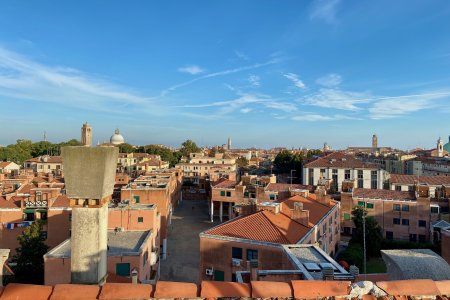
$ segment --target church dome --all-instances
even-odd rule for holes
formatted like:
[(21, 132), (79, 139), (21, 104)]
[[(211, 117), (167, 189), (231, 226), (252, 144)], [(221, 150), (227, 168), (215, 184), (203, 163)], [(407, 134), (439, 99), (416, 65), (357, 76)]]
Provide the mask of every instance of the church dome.
[(449, 138), (449, 142), (444, 145), (443, 147), (444, 151), (448, 151), (446, 152), (450, 153), (450, 135)]
[(124, 143), (125, 142), (124, 138), (120, 133), (119, 129), (116, 129), (114, 134), (112, 135), (110, 139), (110, 143), (114, 145), (119, 145)]

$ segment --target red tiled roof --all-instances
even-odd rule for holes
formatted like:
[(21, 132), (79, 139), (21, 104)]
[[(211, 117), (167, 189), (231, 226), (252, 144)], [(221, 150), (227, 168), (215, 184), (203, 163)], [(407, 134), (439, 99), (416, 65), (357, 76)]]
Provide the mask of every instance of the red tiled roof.
[(353, 191), (353, 197), (367, 198), (372, 199), (376, 199), (380, 198), (381, 199), (404, 200), (415, 200), (416, 198), (414, 192), (402, 191), (389, 190), (379, 189), (367, 189), (355, 188)]
[(214, 182), (212, 187), (215, 188), (233, 188), (238, 184), (235, 181), (229, 180), (225, 178), (222, 178), (215, 182)]
[(13, 197), (9, 200), (7, 200), (4, 198), (0, 196), (0, 208), (15, 209), (20, 208), (20, 201), (14, 201)]
[(52, 202), (50, 207), (69, 207), (70, 203), (70, 199), (65, 195), (60, 195)]
[(353, 168), (364, 169), (362, 168), (369, 169), (380, 169), (376, 164), (365, 162), (351, 155), (346, 154), (341, 152), (334, 152), (305, 164), (305, 168), (314, 168), (318, 167), (327, 168)]
[(303, 210), (309, 210), (309, 217), (310, 225), (313, 226), (319, 222), (330, 210), (331, 208), (335, 206), (337, 202), (334, 200), (330, 200), (330, 206), (328, 206), (319, 202), (315, 199), (316, 195), (312, 194), (308, 198), (298, 195), (292, 197), (282, 202), (282, 210), (286, 215), (291, 216), (295, 201), (296, 202), (303, 202)]
[(4, 168), (8, 166), (11, 162), (0, 162), (0, 168)]
[(100, 295), (96, 296), (95, 292), (99, 290), (100, 286), (84, 285), (56, 285), (56, 287), (35, 285), (9, 283), (4, 290), (0, 287), (0, 300), (39, 300), (43, 299), (58, 300), (102, 299), (115, 300), (148, 299), (152, 297), (169, 299), (180, 298), (198, 298), (218, 299), (223, 297), (240, 298), (274, 298), (293, 297), (297, 299), (314, 299), (328, 297), (335, 300), (346, 299), (355, 299), (359, 298), (364, 300), (415, 299), (420, 300), (431, 299), (446, 300), (450, 299), (450, 280), (441, 281), (423, 280), (385, 281), (372, 283), (389, 295), (376, 297), (361, 290), (353, 290), (349, 281), (292, 280), (290, 284), (282, 282), (253, 281), (249, 284), (226, 282), (203, 281), (200, 291), (195, 283), (157, 281), (156, 286), (145, 284), (116, 284), (106, 283), (101, 289)]
[(263, 210), (250, 215), (237, 218), (212, 228), (203, 233), (207, 234), (232, 237), (273, 243), (286, 244), (291, 244), (296, 243), (308, 232), (309, 228), (294, 221), (281, 212), (276, 214), (268, 211)]
[(268, 191), (279, 191), (277, 192), (284, 191), (288, 191), (294, 189), (304, 189), (310, 191), (314, 190), (313, 189), (313, 186), (307, 185), (298, 184), (294, 184), (274, 183), (270, 183), (266, 186), (265, 190)]
[(436, 186), (441, 185), (450, 185), (450, 176), (419, 176), (411, 175), (395, 174), (391, 174), (390, 181), (391, 184), (403, 184), (412, 185), (418, 182), (426, 184)]

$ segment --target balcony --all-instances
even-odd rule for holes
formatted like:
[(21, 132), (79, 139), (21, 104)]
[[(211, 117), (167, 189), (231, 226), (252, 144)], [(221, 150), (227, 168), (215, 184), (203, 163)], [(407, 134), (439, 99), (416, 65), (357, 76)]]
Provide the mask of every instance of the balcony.
[(48, 207), (48, 203), (47, 200), (36, 200), (26, 199), (24, 202), (26, 208), (46, 208)]

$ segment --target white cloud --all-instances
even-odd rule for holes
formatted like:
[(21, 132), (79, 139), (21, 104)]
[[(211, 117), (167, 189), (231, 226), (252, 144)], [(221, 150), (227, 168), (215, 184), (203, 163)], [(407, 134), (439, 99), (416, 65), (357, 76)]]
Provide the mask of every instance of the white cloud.
[(125, 87), (113, 83), (97, 76), (93, 76), (74, 69), (63, 67), (50, 67), (33, 61), (23, 56), (0, 47), (0, 95), (12, 98), (55, 103), (86, 109), (92, 109), (100, 111), (122, 111), (117, 107), (129, 104), (148, 104), (149, 99), (138, 95), (133, 91)]
[(186, 73), (193, 75), (196, 75), (205, 72), (205, 70), (196, 65), (190, 65), (188, 66), (187, 66), (179, 68), (178, 69), (179, 72)]
[(439, 100), (446, 100), (445, 103), (448, 107), (448, 100), (450, 97), (450, 91), (442, 91), (444, 92), (427, 93), (410, 95), (406, 95), (390, 97), (383, 97), (375, 99), (376, 101), (369, 109), (370, 117), (373, 119), (385, 119), (399, 117), (414, 112), (426, 109), (430, 109), (440, 107), (443, 103)]
[(260, 85), (260, 77), (256, 75), (250, 75), (248, 78), (249, 83), (253, 86), (255, 87), (259, 87)]
[(259, 68), (278, 63), (282, 60), (278, 58), (274, 58), (264, 63), (258, 63), (251, 65), (240, 67), (212, 73), (206, 74), (178, 84), (172, 86), (160, 92), (160, 97), (166, 96), (169, 93), (182, 87), (184, 87), (194, 83), (198, 81), (210, 78), (232, 74), (240, 72), (254, 69)]
[(365, 92), (355, 92), (345, 91), (338, 89), (321, 88), (318, 92), (308, 95), (304, 97), (300, 100), (303, 104), (321, 107), (326, 108), (332, 108), (336, 109), (354, 111), (363, 109), (357, 105), (370, 102), (373, 98), (369, 93)]
[(239, 110), (241, 111), (239, 112), (246, 114), (252, 111), (254, 109), (250, 108), (243, 108)]
[(238, 58), (246, 61), (249, 60), (249, 57), (244, 53), (240, 51), (236, 50), (234, 52), (235, 54)]
[(328, 75), (321, 77), (316, 80), (316, 83), (323, 86), (331, 88), (332, 87), (339, 86), (342, 81), (342, 77), (338, 74), (328, 74)]
[(287, 73), (283, 75), (283, 76), (293, 82), (295, 86), (301, 89), (305, 89), (306, 87), (304, 83), (300, 80), (298, 75), (293, 73)]
[(331, 24), (335, 23), (337, 20), (336, 18), (338, 7), (341, 1), (339, 0), (315, 0), (313, 4), (312, 9), (310, 15), (310, 19), (319, 19)]
[(299, 121), (313, 122), (322, 121), (327, 121), (346, 120), (361, 120), (360, 118), (356, 118), (351, 116), (341, 115), (333, 115), (329, 116), (316, 114), (304, 114), (306, 115), (301, 115), (292, 117), (292, 120)]

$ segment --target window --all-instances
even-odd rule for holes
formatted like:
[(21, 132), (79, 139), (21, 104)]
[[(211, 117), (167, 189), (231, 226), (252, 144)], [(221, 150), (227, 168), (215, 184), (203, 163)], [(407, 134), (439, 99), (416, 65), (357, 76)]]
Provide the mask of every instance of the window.
[(227, 197), (231, 197), (231, 192), (229, 191), (227, 191), (226, 194)]
[(275, 200), (275, 195), (271, 194), (269, 196), (270, 201), (271, 200)]
[(140, 203), (140, 196), (133, 196), (133, 197), (135, 201), (135, 203), (138, 203), (136, 204)]
[(344, 213), (344, 220), (350, 220), (351, 218), (350, 214), (348, 213)]
[(143, 258), (143, 265), (145, 266), (148, 260), (148, 251), (145, 251)]
[(316, 242), (319, 241), (319, 240), (321, 236), (320, 230), (317, 230), (316, 237)]
[(218, 270), (214, 270), (214, 280), (217, 281), (224, 281), (224, 271)]
[(405, 204), (403, 205), (402, 206), (402, 211), (407, 212), (409, 212), (409, 205)]
[(338, 170), (336, 169), (332, 169), (332, 182), (333, 188), (334, 188), (336, 192), (338, 188)]
[(123, 276), (130, 276), (130, 263), (117, 263), (116, 266), (116, 275)]
[(375, 169), (375, 171), (371, 171), (371, 189), (377, 189), (378, 185), (378, 173)]
[(363, 170), (358, 170), (358, 184), (357, 182), (358, 188), (363, 188)]
[(409, 219), (402, 219), (402, 225), (409, 226)]
[(400, 204), (393, 204), (393, 210), (396, 211), (400, 211)]
[(409, 241), (412, 242), (417, 242), (417, 234), (410, 234), (409, 237)]
[(69, 216), (69, 221), (72, 221), (72, 213), (70, 211)]
[(249, 196), (249, 192), (247, 191), (244, 192), (244, 197), (248, 197)]
[(234, 282), (237, 282), (236, 275), (236, 273), (232, 273), (232, 280), (230, 281)]
[(386, 231), (386, 239), (391, 240), (393, 240), (393, 232), (389, 231)]
[(426, 221), (424, 220), (419, 220), (418, 222), (418, 226), (421, 227), (426, 227)]
[(365, 202), (363, 201), (358, 201), (358, 206), (363, 207), (365, 207)]
[(225, 191), (220, 191), (220, 196), (225, 196)]
[(143, 223), (143, 217), (138, 217), (138, 223)]
[(238, 259), (242, 259), (242, 248), (232, 247), (232, 258)]
[(309, 170), (309, 185), (314, 185), (314, 170), (315, 169), (311, 168)]
[(350, 178), (350, 170), (345, 170), (345, 178), (344, 176), (345, 180), (349, 180)]
[(414, 186), (410, 185), (409, 187), (408, 185), (408, 190), (409, 192), (413, 192), (414, 190)]
[(431, 206), (430, 210), (431, 208), (431, 213), (439, 213), (439, 207), (437, 206)]
[(367, 203), (366, 206), (366, 208), (371, 209), (373, 209), (374, 208), (374, 204), (372, 203)]
[(320, 169), (320, 176), (321, 178), (325, 178), (325, 169)]
[(248, 249), (247, 250), (247, 260), (258, 260), (258, 250)]
[(393, 224), (395, 225), (399, 225), (400, 223), (400, 219), (398, 218), (393, 218)]
[(395, 188), (396, 191), (401, 191), (401, 186), (400, 185), (396, 185)]

